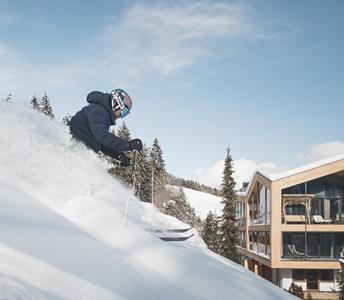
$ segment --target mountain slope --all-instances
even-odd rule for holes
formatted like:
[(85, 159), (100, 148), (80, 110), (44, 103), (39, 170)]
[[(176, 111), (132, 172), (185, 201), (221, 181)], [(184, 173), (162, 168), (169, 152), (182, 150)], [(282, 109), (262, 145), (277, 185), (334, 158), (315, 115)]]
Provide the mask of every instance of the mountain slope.
[(183, 188), (185, 194), (190, 205), (190, 206), (194, 208), (196, 212), (197, 217), (198, 215), (204, 221), (206, 217), (210, 210), (213, 214), (220, 215), (222, 214), (222, 209), (223, 205), (221, 203), (221, 197), (215, 196), (211, 194), (190, 189), (186, 188)]
[[(139, 202), (133, 195), (106, 172), (106, 164), (83, 146), (71, 141), (66, 128), (21, 105), (0, 103), (0, 298), (13, 299), (189, 299), (289, 299), (293, 297), (238, 265), (216, 255), (202, 247), (202, 243), (197, 236), (188, 242), (180, 243), (165, 243), (148, 232), (143, 228), (166, 227), (184, 227), (185, 225), (173, 218), (160, 214), (153, 206)], [(124, 219), (127, 199), (129, 203), (128, 217)]]

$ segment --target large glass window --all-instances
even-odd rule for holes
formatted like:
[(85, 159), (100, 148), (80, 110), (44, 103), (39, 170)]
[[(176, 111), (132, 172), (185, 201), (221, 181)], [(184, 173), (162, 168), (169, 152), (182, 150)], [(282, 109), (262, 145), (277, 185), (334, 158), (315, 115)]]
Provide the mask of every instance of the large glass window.
[(265, 254), (269, 256), (271, 255), (271, 248), (270, 244), (271, 246), (270, 242), (271, 244), (270, 239), (270, 232), (266, 232), (266, 250)]
[(323, 234), (319, 234), (320, 238), (320, 256), (323, 257), (334, 257), (334, 234), (330, 234), (324, 233)]
[(258, 254), (267, 255), (265, 256), (270, 256), (270, 232), (261, 231), (259, 232), (250, 232), (249, 235), (250, 245), (250, 249)]
[(319, 270), (315, 269), (293, 269), (292, 272), (292, 278), (294, 282), (306, 281), (307, 290), (318, 290), (319, 286), (318, 285), (319, 282), (333, 282), (334, 280), (334, 271), (330, 269)]
[(245, 203), (243, 202), (236, 202), (236, 225), (239, 226), (245, 226), (246, 222), (246, 216)]
[(344, 233), (334, 233), (303, 232), (301, 233), (297, 232), (292, 233), (283, 233), (283, 252), (282, 256), (286, 259), (301, 260), (337, 260), (340, 256), (340, 254), (344, 245)]
[(319, 178), (290, 187), (286, 188), (282, 190), (282, 223), (290, 224), (291, 223), (306, 224), (344, 224), (344, 218), (343, 202), (344, 194), (344, 172), (340, 172)]
[(305, 237), (304, 233), (294, 233), (292, 234), (287, 233), (283, 234), (283, 257), (298, 259), (304, 259), (305, 253)]
[(244, 248), (246, 248), (246, 232), (244, 231), (239, 231), (239, 245)]
[(318, 290), (318, 286), (319, 272), (318, 270), (307, 270), (307, 290)]
[(293, 281), (304, 281), (305, 279), (305, 274), (304, 269), (293, 269), (292, 272), (292, 277)]
[(269, 189), (263, 185), (258, 182), (255, 186), (249, 201), (249, 202), (251, 225), (263, 225), (270, 224), (270, 215), (271, 207), (270, 209), (271, 199), (271, 193)]
[(265, 254), (266, 244), (266, 233), (264, 232), (259, 232), (258, 235), (258, 253)]
[(334, 279), (334, 274), (333, 270), (320, 270), (320, 279), (323, 281), (333, 281)]
[(255, 251), (253, 252), (258, 252), (258, 237), (257, 232), (250, 232), (249, 235), (250, 246), (250, 250)]
[(307, 236), (307, 255), (310, 257), (320, 257), (320, 235), (317, 233), (308, 233)]
[(285, 206), (285, 214), (288, 215), (305, 215), (305, 205), (297, 203), (290, 203)]

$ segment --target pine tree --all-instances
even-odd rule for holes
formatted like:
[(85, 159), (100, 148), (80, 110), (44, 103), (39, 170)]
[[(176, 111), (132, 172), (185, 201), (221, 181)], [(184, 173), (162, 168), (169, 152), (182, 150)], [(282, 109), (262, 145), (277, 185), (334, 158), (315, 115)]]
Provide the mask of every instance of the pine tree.
[(202, 228), (202, 224), (201, 220), (197, 216), (195, 211), (190, 205), (187, 201), (186, 196), (182, 188), (169, 188), (168, 198), (164, 198), (170, 200), (163, 202), (162, 209), (163, 213), (173, 216), (182, 221), (186, 223), (200, 231)]
[(40, 110), (46, 115), (52, 118), (56, 118), (55, 117), (53, 113), (53, 110), (50, 103), (50, 99), (48, 97), (46, 93), (45, 93), (41, 100), (40, 105)]
[(31, 100), (30, 102), (32, 109), (37, 110), (39, 110), (40, 109), (39, 104), (35, 95), (34, 95)]
[(117, 135), (123, 139), (128, 140), (132, 139), (131, 138), (131, 134), (129, 129), (125, 122), (123, 122), (121, 126), (119, 128), (117, 132)]
[(295, 296), (299, 298), (304, 299), (304, 293), (302, 287), (303, 286), (299, 286), (293, 283), (292, 283), (288, 291)]
[(62, 120), (62, 121), (66, 126), (68, 124), (72, 117), (69, 113), (67, 114), (66, 115)]
[(214, 251), (215, 253), (219, 253), (220, 248), (219, 231), (219, 221), (217, 217), (210, 211), (209, 212), (205, 220), (204, 227), (202, 233), (202, 238), (210, 250)]
[(12, 95), (10, 92), (4, 100), (4, 101), (8, 102), (12, 102)]
[(344, 250), (343, 250), (340, 255), (342, 257), (339, 259), (340, 267), (341, 267), (337, 274), (336, 279), (338, 283), (339, 288), (339, 292), (338, 299), (340, 300), (344, 300)]
[(145, 143), (142, 152), (136, 154), (135, 164), (134, 168), (135, 178), (135, 192), (139, 199), (145, 202), (151, 202), (151, 192), (152, 188), (151, 181), (152, 181), (151, 172), (149, 161), (149, 150)]
[(220, 227), (221, 243), (220, 250), (220, 254), (225, 257), (229, 258), (231, 260), (239, 263), (241, 258), (237, 250), (238, 241), (238, 233), (237, 228), (235, 224), (235, 215), (236, 211), (235, 204), (236, 195), (235, 186), (236, 184), (233, 177), (233, 162), (232, 157), (230, 153), (230, 149), (227, 147), (227, 154), (225, 159), (223, 177), (221, 188), (222, 199), (223, 197), (222, 204), (224, 205), (223, 210)]
[(165, 188), (166, 180), (166, 176), (165, 163), (163, 157), (163, 153), (157, 138), (154, 139), (153, 145), (151, 149), (150, 158), (150, 164), (152, 176), (152, 186), (153, 184), (152, 193), (152, 201), (157, 207), (161, 208), (166, 199), (167, 193)]
[[(133, 177), (133, 166), (128, 167), (124, 167), (118, 166), (118, 162), (117, 161), (113, 161), (113, 162), (115, 169), (113, 173), (114, 174), (125, 184), (129, 186), (132, 185)], [(119, 128), (117, 132), (117, 136), (121, 138), (129, 141), (131, 139), (131, 135), (130, 131), (125, 122), (123, 122), (121, 126)], [(133, 154), (132, 152), (128, 152), (124, 154), (127, 155), (129, 159), (133, 160)]]

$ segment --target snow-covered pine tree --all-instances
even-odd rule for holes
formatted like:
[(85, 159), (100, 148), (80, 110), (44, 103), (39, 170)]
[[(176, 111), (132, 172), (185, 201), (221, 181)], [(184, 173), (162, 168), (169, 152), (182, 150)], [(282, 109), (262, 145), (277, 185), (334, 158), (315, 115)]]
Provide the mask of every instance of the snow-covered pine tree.
[[(125, 184), (130, 185), (132, 184), (133, 166), (127, 167), (118, 167), (118, 162), (114, 161), (114, 163), (116, 166), (116, 172), (113, 173)], [(121, 126), (119, 128), (117, 132), (117, 136), (121, 138), (129, 141), (131, 138), (131, 134), (129, 129), (125, 122), (123, 122)], [(128, 159), (133, 159), (133, 153), (129, 152), (128, 153), (124, 153), (130, 158)]]
[(177, 188), (169, 188), (168, 198), (169, 200), (163, 203), (162, 211), (166, 214), (173, 216), (182, 221), (186, 223), (200, 231), (201, 231), (202, 227), (202, 222), (197, 216), (194, 209), (190, 205), (187, 201), (185, 193), (181, 187)]
[(40, 110), (46, 115), (52, 117), (50, 118), (55, 118), (52, 107), (50, 103), (50, 100), (46, 93), (45, 93), (43, 97), (41, 99), (40, 106)]
[(124, 121), (121, 126), (119, 128), (117, 132), (117, 135), (123, 139), (128, 140), (132, 139), (131, 138), (131, 133), (128, 127)]
[(4, 101), (8, 102), (12, 102), (12, 95), (10, 92), (4, 100)]
[(151, 174), (151, 170), (149, 162), (149, 150), (145, 143), (143, 149), (141, 153), (136, 155), (135, 164), (137, 165), (134, 167), (135, 171), (135, 190), (136, 194), (141, 201), (147, 202), (151, 202), (151, 187), (152, 189), (151, 182), (152, 179)]
[(68, 112), (62, 120), (62, 121), (66, 126), (71, 119), (72, 117)]
[(340, 265), (341, 268), (338, 270), (336, 278), (338, 285), (339, 289), (339, 293), (338, 298), (340, 300), (344, 300), (344, 250), (342, 250), (339, 261)]
[(152, 201), (158, 208), (162, 208), (163, 203), (166, 201), (167, 193), (165, 186), (166, 182), (166, 177), (165, 162), (163, 158), (163, 152), (159, 144), (158, 138), (155, 138), (151, 149), (150, 156), (150, 164), (152, 176), (152, 182), (153, 186), (152, 191)]
[(291, 285), (288, 291), (295, 296), (299, 298), (304, 299), (304, 293), (302, 287), (303, 286), (299, 286), (293, 283), (291, 283)]
[(231, 260), (239, 263), (241, 259), (240, 255), (237, 250), (238, 240), (238, 233), (235, 221), (236, 209), (235, 205), (236, 193), (235, 188), (236, 184), (232, 174), (234, 173), (233, 166), (233, 162), (232, 157), (230, 153), (230, 148), (227, 148), (227, 152), (224, 164), (223, 178), (221, 187), (222, 197), (223, 198), (222, 203), (224, 204), (220, 227), (221, 242), (220, 249), (220, 254), (225, 257), (229, 258)]
[(37, 110), (39, 110), (40, 109), (38, 101), (35, 95), (34, 95), (31, 100), (30, 102), (32, 109)]
[(219, 221), (218, 217), (214, 215), (210, 210), (205, 220), (203, 229), (202, 234), (202, 238), (210, 250), (214, 251), (215, 253), (219, 253), (220, 248), (219, 229)]

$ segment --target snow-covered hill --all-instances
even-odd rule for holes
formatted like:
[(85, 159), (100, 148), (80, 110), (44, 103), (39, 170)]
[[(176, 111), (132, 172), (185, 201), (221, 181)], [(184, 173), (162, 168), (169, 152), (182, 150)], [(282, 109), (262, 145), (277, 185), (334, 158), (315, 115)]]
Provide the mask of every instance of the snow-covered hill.
[[(187, 242), (177, 243), (165, 243), (144, 229), (158, 227), (185, 227), (181, 222), (156, 211), (153, 206), (139, 202), (131, 193), (106, 173), (106, 164), (83, 146), (71, 141), (67, 129), (63, 126), (28, 108), (14, 103), (0, 103), (0, 299), (47, 299), (51, 300), (72, 299), (150, 299), (186, 299), (296, 299), (290, 295), (238, 265), (216, 255), (204, 248), (200, 239), (196, 236)], [(128, 217), (124, 218), (127, 198), (129, 201)]]
[(213, 214), (220, 215), (221, 215), (223, 206), (221, 203), (221, 197), (218, 197), (208, 193), (201, 192), (186, 188), (183, 188), (185, 194), (190, 205), (190, 206), (194, 208), (196, 212), (197, 217), (198, 215), (204, 221), (206, 217), (210, 210)]

